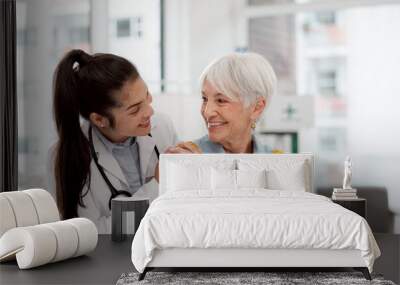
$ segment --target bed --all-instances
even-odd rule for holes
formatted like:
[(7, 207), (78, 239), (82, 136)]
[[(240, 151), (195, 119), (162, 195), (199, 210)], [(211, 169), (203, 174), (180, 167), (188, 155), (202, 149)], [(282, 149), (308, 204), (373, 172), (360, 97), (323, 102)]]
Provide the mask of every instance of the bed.
[(147, 271), (156, 268), (211, 267), (236, 268), (242, 271), (246, 268), (295, 267), (351, 267), (362, 271), (366, 279), (370, 279), (374, 261), (381, 254), (366, 220), (323, 196), (313, 194), (314, 162), (312, 154), (201, 154), (163, 154), (160, 158), (160, 196), (151, 204), (136, 233), (132, 245), (132, 262), (140, 274), (139, 279), (143, 279)]

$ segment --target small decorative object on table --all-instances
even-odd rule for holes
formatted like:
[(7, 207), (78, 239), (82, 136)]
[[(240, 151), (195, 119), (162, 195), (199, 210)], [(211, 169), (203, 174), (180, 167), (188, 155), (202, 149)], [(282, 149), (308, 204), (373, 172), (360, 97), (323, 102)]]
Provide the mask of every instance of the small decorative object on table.
[(366, 218), (366, 199), (360, 198), (357, 195), (357, 189), (352, 188), (351, 184), (352, 176), (352, 162), (350, 156), (347, 156), (344, 165), (344, 175), (342, 188), (334, 188), (332, 195), (332, 201), (340, 205), (345, 208), (354, 212), (365, 218)]
[(352, 174), (352, 162), (350, 156), (347, 156), (345, 161), (344, 164), (344, 175), (343, 184), (342, 188), (334, 188), (332, 195), (332, 200), (351, 200), (358, 199), (357, 193), (357, 189), (355, 189), (351, 187)]
[(130, 197), (118, 197), (114, 198), (111, 202), (112, 218), (112, 241), (122, 241), (127, 237), (123, 232), (124, 225), (123, 224), (124, 221), (123, 216), (124, 212), (133, 211), (135, 215), (135, 232), (136, 232), (142, 219), (144, 216), (149, 206), (149, 197), (137, 197), (134, 196)]

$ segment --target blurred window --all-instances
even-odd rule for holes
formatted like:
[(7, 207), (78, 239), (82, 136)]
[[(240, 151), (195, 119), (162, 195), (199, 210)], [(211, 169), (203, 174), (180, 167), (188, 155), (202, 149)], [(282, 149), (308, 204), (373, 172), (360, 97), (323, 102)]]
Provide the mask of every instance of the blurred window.
[(57, 139), (53, 121), (52, 108), (52, 78), (56, 66), (66, 52), (74, 48), (81, 48), (90, 53), (90, 0), (72, 0), (68, 1), (56, 0), (16, 0), (17, 24), (17, 85), (18, 119), (18, 176), (19, 188), (24, 189), (34, 187), (47, 188), (49, 175), (46, 168), (49, 150)]

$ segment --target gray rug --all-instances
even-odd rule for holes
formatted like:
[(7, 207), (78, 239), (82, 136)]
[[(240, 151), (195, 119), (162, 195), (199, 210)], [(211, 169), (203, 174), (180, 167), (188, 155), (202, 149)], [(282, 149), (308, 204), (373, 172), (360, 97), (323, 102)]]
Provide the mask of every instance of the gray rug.
[(178, 285), (189, 284), (221, 284), (225, 285), (238, 284), (280, 284), (284, 285), (301, 284), (326, 284), (330, 285), (363, 284), (396, 285), (392, 281), (384, 280), (381, 275), (372, 275), (373, 281), (366, 280), (360, 272), (148, 272), (144, 280), (138, 281), (139, 273), (134, 273), (122, 274), (116, 285), (151, 284), (155, 284), (159, 285), (168, 284)]

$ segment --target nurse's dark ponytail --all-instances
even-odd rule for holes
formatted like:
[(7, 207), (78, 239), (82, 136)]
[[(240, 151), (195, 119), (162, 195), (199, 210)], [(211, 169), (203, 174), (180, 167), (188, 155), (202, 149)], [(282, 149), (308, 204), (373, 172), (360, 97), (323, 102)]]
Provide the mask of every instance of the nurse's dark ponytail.
[(108, 118), (112, 127), (115, 121), (110, 112), (111, 108), (117, 106), (117, 102), (114, 97), (114, 93), (122, 88), (125, 83), (130, 80), (136, 80), (139, 76), (138, 72), (132, 63), (123, 58), (110, 54), (96, 54), (92, 56), (81, 50), (73, 50), (68, 52), (58, 65), (55, 72), (53, 85), (54, 93), (53, 107), (56, 126), (59, 138), (56, 150), (55, 161), (55, 175), (57, 199), (57, 203), (61, 214), (64, 219), (78, 217), (78, 205), (84, 207), (82, 198), (88, 193), (83, 191), (84, 186), (90, 184), (90, 171), (91, 155), (88, 140), (81, 128), (80, 118), (88, 120), (91, 113), (95, 112)]

